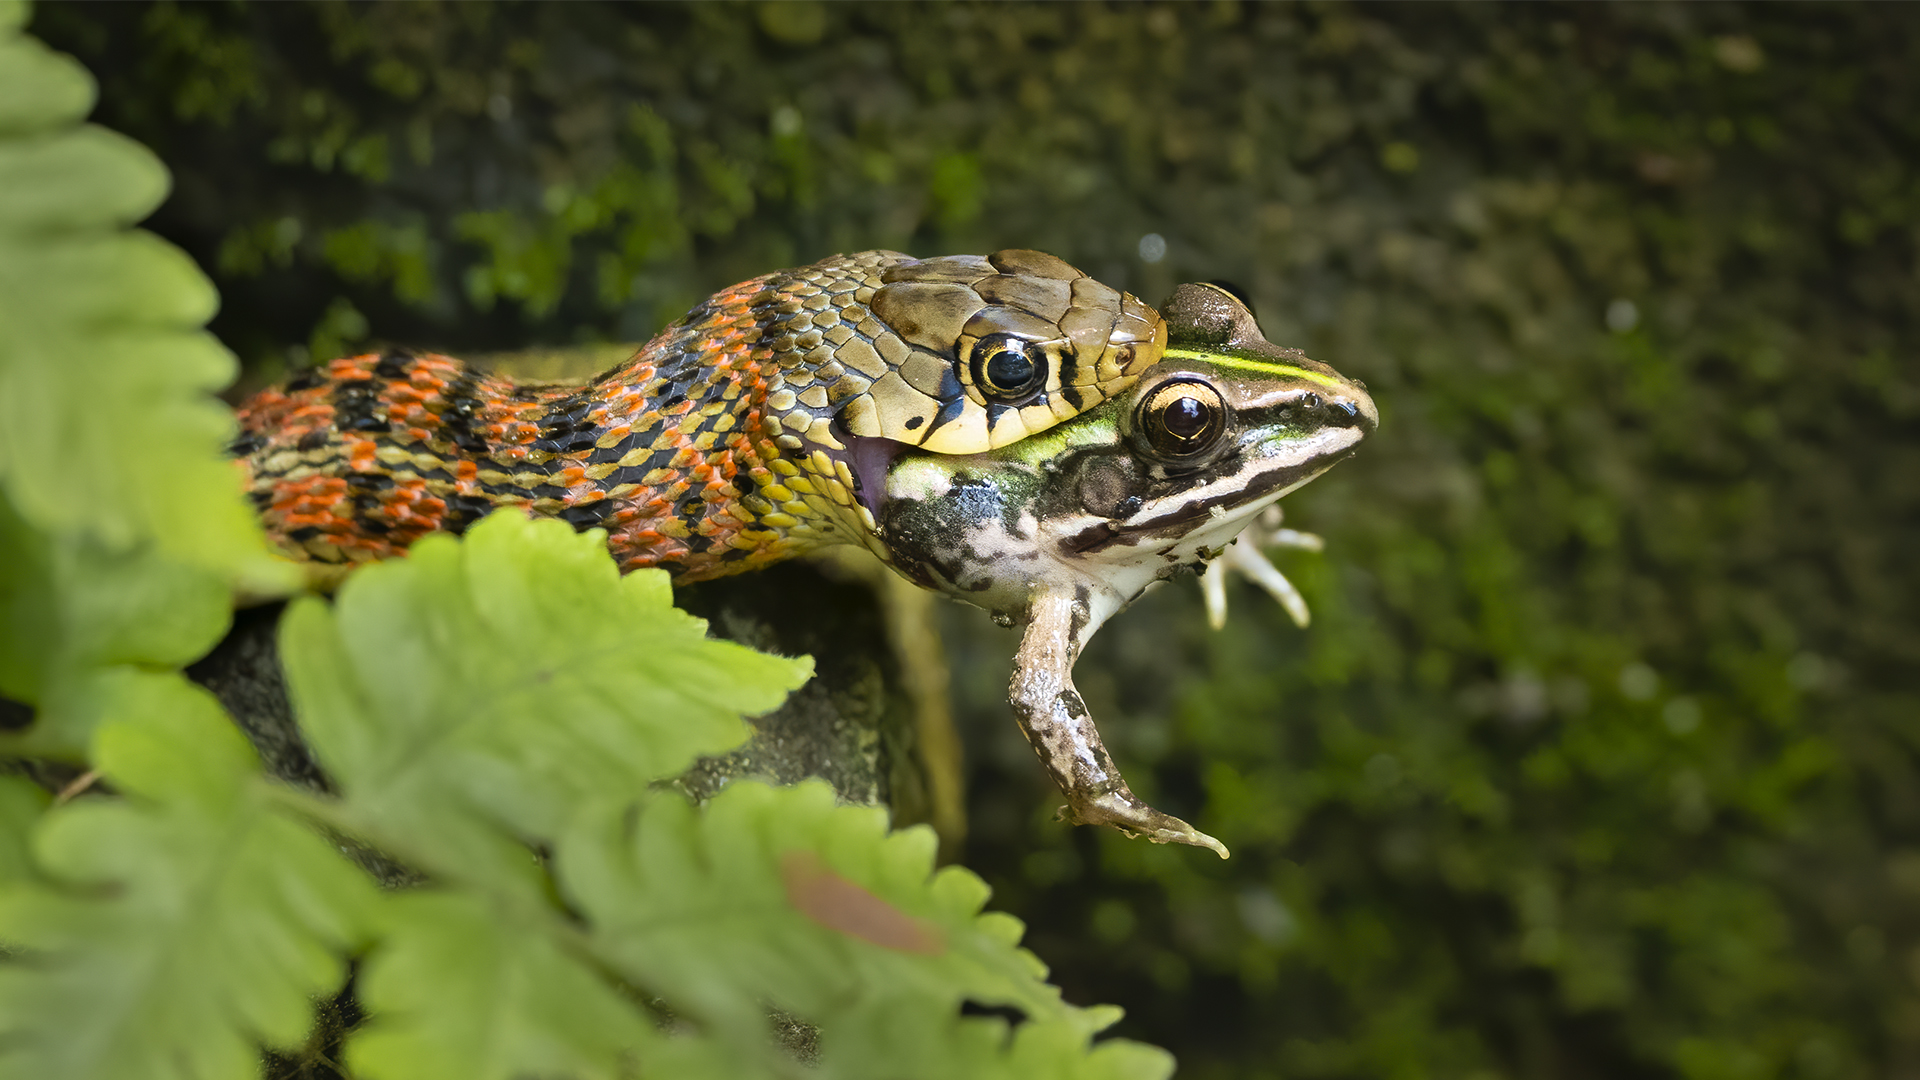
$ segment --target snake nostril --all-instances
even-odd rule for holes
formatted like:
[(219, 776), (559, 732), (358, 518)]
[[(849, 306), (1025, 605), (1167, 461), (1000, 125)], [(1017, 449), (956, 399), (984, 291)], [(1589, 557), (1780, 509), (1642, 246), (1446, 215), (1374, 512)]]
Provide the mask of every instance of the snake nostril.
[(1329, 422), (1344, 426), (1351, 426), (1359, 421), (1359, 409), (1354, 403), (1346, 401), (1336, 401), (1331, 403), (1332, 413), (1329, 418)]

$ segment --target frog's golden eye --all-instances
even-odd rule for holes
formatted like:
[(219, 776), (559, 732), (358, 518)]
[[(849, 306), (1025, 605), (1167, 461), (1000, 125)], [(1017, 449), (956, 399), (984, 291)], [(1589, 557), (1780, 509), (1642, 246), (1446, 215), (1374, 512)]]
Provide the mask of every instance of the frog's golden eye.
[(1204, 382), (1183, 379), (1168, 382), (1147, 395), (1140, 408), (1137, 428), (1156, 452), (1170, 458), (1190, 458), (1215, 448), (1227, 427), (1228, 414), (1224, 401), (1213, 387)]
[(1018, 404), (1025, 401), (1046, 384), (1049, 362), (1046, 352), (1040, 345), (1010, 334), (993, 334), (982, 338), (971, 352), (972, 381), (989, 400), (1005, 404)]

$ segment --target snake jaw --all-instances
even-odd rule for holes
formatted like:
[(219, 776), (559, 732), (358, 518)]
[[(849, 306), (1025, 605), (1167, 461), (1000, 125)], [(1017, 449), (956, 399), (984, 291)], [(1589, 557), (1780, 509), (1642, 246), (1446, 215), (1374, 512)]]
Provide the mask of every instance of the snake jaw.
[(854, 480), (852, 497), (877, 519), (886, 499), (887, 477), (892, 465), (908, 448), (904, 443), (878, 436), (856, 436), (842, 433), (839, 437), (846, 449), (835, 452), (829, 452), (829, 456), (845, 462)]

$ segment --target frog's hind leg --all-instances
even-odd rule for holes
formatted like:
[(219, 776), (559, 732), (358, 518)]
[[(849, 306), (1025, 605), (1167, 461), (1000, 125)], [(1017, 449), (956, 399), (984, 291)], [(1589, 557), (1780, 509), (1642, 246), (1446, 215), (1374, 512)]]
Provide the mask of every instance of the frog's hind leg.
[(1030, 605), (1010, 687), (1009, 696), (1026, 738), (1068, 802), (1060, 816), (1073, 824), (1105, 824), (1159, 843), (1179, 843), (1209, 848), (1225, 859), (1229, 854), (1224, 845), (1181, 820), (1153, 809), (1134, 796), (1112, 761), (1086, 707), (1071, 680), (1071, 669), (1083, 646), (1100, 624), (1086, 590), (1059, 589), (1040, 592)]

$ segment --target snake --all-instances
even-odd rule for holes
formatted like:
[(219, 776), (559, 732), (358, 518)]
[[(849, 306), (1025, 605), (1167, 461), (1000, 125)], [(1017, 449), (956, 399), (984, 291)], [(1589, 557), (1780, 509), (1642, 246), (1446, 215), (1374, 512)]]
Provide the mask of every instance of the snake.
[(520, 383), (439, 353), (385, 350), (331, 360), (255, 395), (238, 409), (240, 431), (230, 448), (268, 537), (281, 552), (324, 571), (395, 557), (426, 534), (460, 532), (505, 505), (605, 533), (622, 572), (657, 566), (684, 583), (751, 570), (825, 544), (856, 542), (887, 559), (873, 512), (890, 463), (906, 449), (964, 456), (1007, 446), (1081, 414), (1120, 393), (1161, 358), (1168, 337), (1155, 308), (1043, 252), (1023, 250), (919, 259), (875, 249), (741, 281), (707, 298), (638, 349), (631, 358), (583, 384)]

